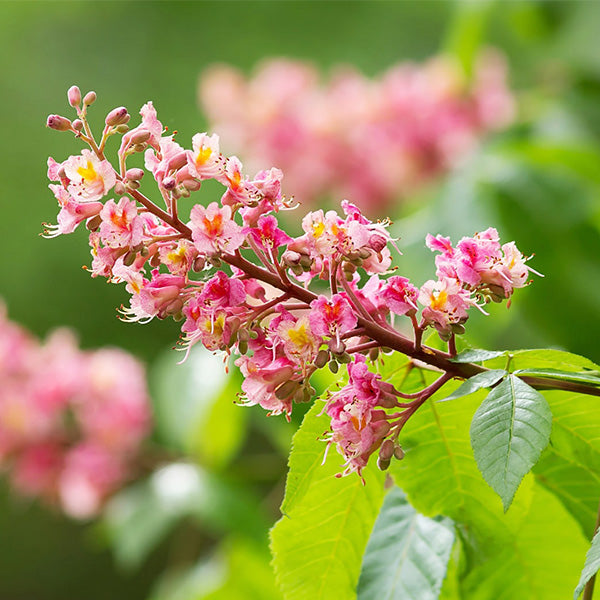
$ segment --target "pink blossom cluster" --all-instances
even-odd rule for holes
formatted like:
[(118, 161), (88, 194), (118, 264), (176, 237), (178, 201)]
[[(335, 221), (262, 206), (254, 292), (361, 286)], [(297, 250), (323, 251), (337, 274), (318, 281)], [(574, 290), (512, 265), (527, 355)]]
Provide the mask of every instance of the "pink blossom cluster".
[(349, 197), (369, 215), (383, 214), (393, 203), (400, 202), (419, 186), (452, 168), (474, 149), (483, 134), (506, 127), (515, 117), (515, 101), (507, 85), (507, 70), (503, 58), (497, 52), (487, 51), (478, 60), (471, 82), (467, 81), (459, 66), (448, 57), (436, 57), (422, 64), (399, 63), (377, 77), (367, 78), (352, 67), (338, 67), (328, 81), (321, 81), (317, 68), (309, 63), (283, 59), (271, 59), (260, 64), (249, 78), (235, 68), (223, 65), (215, 66), (202, 75), (199, 90), (201, 103), (213, 129), (219, 131), (228, 148), (244, 157), (251, 167), (272, 163), (285, 171), (288, 188), (303, 205), (312, 205), (326, 198)]
[[(328, 401), (327, 412), (332, 419), (332, 439), (347, 462), (345, 473), (362, 469), (369, 455), (380, 445), (388, 453), (407, 413), (387, 413), (385, 409), (403, 407), (392, 387), (368, 370), (365, 356), (372, 358), (387, 347), (442, 368), (455, 351), (455, 335), (463, 332), (468, 309), (493, 300), (509, 299), (514, 288), (525, 286), (529, 269), (513, 243), (500, 246), (494, 229), (461, 240), (455, 249), (445, 237), (428, 238), (429, 246), (442, 252), (437, 261), (439, 281), (428, 281), (420, 289), (394, 271), (392, 256), (398, 250), (385, 221), (373, 222), (348, 200), (341, 201), (341, 212), (314, 210), (303, 216), (300, 235), (292, 236), (280, 227), (279, 213), (292, 207), (281, 191), (282, 171), (272, 168), (248, 177), (238, 157), (221, 154), (217, 135), (195, 134), (188, 149), (164, 131), (150, 102), (141, 109), (141, 125), (128, 129), (129, 114), (118, 109), (109, 112), (100, 142), (93, 137), (86, 116), (89, 105), (73, 87), (68, 95), (79, 116), (74, 122), (53, 114), (47, 124), (52, 128), (72, 132), (93, 149), (59, 163), (49, 159), (50, 187), (60, 204), (59, 224), (46, 229), (50, 236), (69, 232), (77, 226), (61, 227), (62, 213), (82, 215), (89, 233), (92, 256), (91, 274), (125, 286), (130, 295), (129, 307), (120, 309), (125, 320), (138, 321), (170, 317), (181, 322), (182, 350), (199, 342), (211, 351), (237, 355), (235, 362), (244, 376), (243, 402), (289, 417), (294, 403), (310, 401), (315, 394), (309, 380), (315, 371), (328, 365), (336, 373), (340, 364), (348, 364), (350, 386)], [(225, 187), (220, 200), (201, 204), (186, 200), (211, 178)], [(422, 334), (433, 326), (448, 343), (448, 353), (438, 353), (421, 345)], [(104, 150), (107, 138), (120, 132), (123, 136), (117, 158), (118, 167), (110, 171)], [(150, 173), (150, 184), (163, 200), (160, 207), (140, 190), (144, 172)], [(146, 170), (127, 167), (128, 157), (143, 151)], [(411, 340), (394, 321), (402, 317), (414, 333)]]
[(4, 309), (0, 306), (0, 470), (7, 472), (15, 490), (25, 496), (42, 498), (49, 503), (57, 505), (68, 515), (77, 518), (89, 518), (97, 513), (107, 496), (120, 487), (130, 477), (135, 456), (150, 427), (150, 412), (144, 369), (130, 354), (116, 349), (81, 351), (69, 330), (57, 330), (42, 343), (21, 327), (8, 319)]

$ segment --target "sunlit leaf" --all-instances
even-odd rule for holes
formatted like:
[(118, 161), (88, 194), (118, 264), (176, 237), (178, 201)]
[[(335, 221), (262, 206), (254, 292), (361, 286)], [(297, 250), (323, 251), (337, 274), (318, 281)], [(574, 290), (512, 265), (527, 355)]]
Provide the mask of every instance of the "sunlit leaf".
[(476, 411), (471, 426), (471, 438), (474, 455), (478, 466), (485, 479), (500, 496), (505, 510), (507, 510), (521, 481), (537, 461), (549, 441), (552, 424), (552, 415), (545, 397), (516, 377), (511, 375), (504, 379), (497, 387), (492, 390)]
[(506, 351), (492, 351), (477, 349), (466, 349), (450, 360), (453, 362), (461, 363), (474, 362), (481, 362), (507, 355)]
[(455, 399), (472, 393), (481, 389), (491, 387), (501, 380), (507, 373), (505, 370), (490, 370), (479, 373), (468, 379), (457, 388), (453, 393), (437, 402), (443, 402)]
[(358, 587), (358, 600), (377, 600), (381, 598), (401, 598), (405, 600), (437, 600), (447, 569), (448, 562), (454, 541), (453, 524), (449, 518), (431, 519), (419, 514), (408, 502), (400, 488), (394, 487), (387, 495), (368, 543), (364, 557)]
[(332, 592), (337, 600), (354, 599), (360, 571), (361, 560), (373, 526), (383, 500), (383, 486), (384, 474), (371, 464), (363, 471), (365, 485), (355, 473), (341, 479), (334, 476), (343, 470), (343, 460), (332, 446), (323, 464), (325, 444), (317, 441), (328, 428), (328, 417), (319, 415), (323, 405), (318, 401), (306, 415), (301, 427), (294, 437), (285, 499), (282, 508), (284, 515), (271, 531), (271, 543), (277, 580), (286, 600), (316, 600), (332, 598)]

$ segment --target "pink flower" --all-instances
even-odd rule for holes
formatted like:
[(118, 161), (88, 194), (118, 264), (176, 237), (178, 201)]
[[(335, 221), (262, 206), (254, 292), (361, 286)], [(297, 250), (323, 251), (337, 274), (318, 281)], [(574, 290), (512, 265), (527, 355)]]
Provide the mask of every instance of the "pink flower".
[(270, 253), (271, 249), (277, 250), (278, 248), (291, 242), (292, 238), (279, 228), (277, 220), (273, 215), (261, 216), (258, 220), (256, 227), (249, 227), (244, 229), (244, 233), (250, 236), (261, 249)]
[(329, 299), (322, 295), (310, 303), (311, 311), (309, 317), (311, 328), (317, 335), (328, 336), (338, 339), (340, 335), (349, 331), (355, 328), (357, 324), (357, 318), (355, 313), (347, 299), (342, 294), (335, 294)]
[(199, 133), (193, 136), (192, 141), (193, 151), (187, 153), (187, 162), (189, 169), (191, 175), (200, 179), (208, 179), (217, 177), (223, 167), (222, 161), (219, 150), (219, 139), (218, 135), (214, 134), (210, 136), (206, 133)]
[(394, 276), (388, 278), (382, 291), (382, 296), (390, 311), (398, 315), (414, 314), (418, 308), (417, 303), (419, 291), (415, 286), (411, 284), (408, 278), (398, 276)]
[(112, 199), (106, 202), (99, 214), (102, 220), (100, 227), (100, 239), (107, 246), (113, 248), (125, 248), (137, 246), (143, 240), (143, 234), (144, 222), (138, 215), (136, 202), (125, 197), (122, 197), (117, 204)]
[(194, 243), (198, 251), (203, 254), (213, 255), (225, 252), (232, 252), (241, 246), (245, 238), (242, 228), (231, 219), (231, 209), (228, 205), (220, 209), (217, 203), (213, 202), (206, 208), (198, 204), (193, 207), (190, 214), (191, 219), (190, 226)]
[(114, 170), (108, 161), (98, 159), (94, 153), (84, 148), (81, 155), (69, 157), (62, 165), (66, 177), (69, 181), (67, 189), (74, 198), (81, 202), (90, 202), (99, 200), (105, 196), (116, 183), (116, 176)]
[(467, 309), (474, 304), (469, 292), (462, 289), (459, 282), (453, 279), (443, 278), (438, 281), (429, 280), (420, 289), (418, 300), (424, 307), (422, 315), (424, 320), (435, 327), (440, 333), (445, 335), (451, 332), (450, 325), (461, 323), (467, 319)]

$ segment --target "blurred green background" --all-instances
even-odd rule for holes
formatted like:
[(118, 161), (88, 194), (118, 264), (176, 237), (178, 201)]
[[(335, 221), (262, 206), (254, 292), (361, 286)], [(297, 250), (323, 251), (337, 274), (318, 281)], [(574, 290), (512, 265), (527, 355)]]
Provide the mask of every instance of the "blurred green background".
[[(402, 269), (420, 283), (433, 274), (432, 260), (422, 241), (426, 232), (451, 234), (454, 239), (492, 225), (498, 228), (504, 241), (514, 239), (523, 253), (537, 253), (532, 265), (546, 276), (516, 295), (512, 311), (494, 310), (494, 319), (475, 318), (468, 338), (476, 345), (511, 347), (553, 345), (600, 360), (600, 261), (600, 58), (597, 42), (600, 31), (600, 3), (592, 2), (111, 2), (0, 2), (1, 107), (4, 139), (0, 145), (0, 193), (4, 218), (0, 222), (0, 295), (7, 303), (10, 316), (40, 336), (63, 324), (77, 329), (84, 347), (118, 345), (135, 353), (165, 375), (153, 377), (153, 394), (162, 423), (158, 436), (163, 445), (207, 459), (195, 431), (188, 446), (176, 443), (181, 430), (160, 412), (176, 393), (164, 383), (179, 356), (163, 353), (175, 343), (179, 331), (173, 322), (128, 325), (117, 320), (115, 308), (127, 299), (123, 289), (89, 277), (80, 267), (90, 261), (84, 233), (48, 240), (39, 237), (42, 222), (56, 222), (56, 202), (47, 188), (46, 161), (49, 154), (59, 161), (80, 150), (73, 138), (44, 128), (48, 113), (69, 114), (65, 90), (74, 83), (99, 95), (90, 120), (99, 124), (109, 109), (124, 104), (134, 116), (145, 101), (152, 100), (164, 125), (177, 130), (182, 144), (207, 124), (197, 107), (196, 86), (201, 69), (215, 62), (227, 62), (246, 70), (268, 55), (307, 59), (326, 69), (338, 63), (352, 63), (367, 74), (376, 74), (402, 59), (423, 60), (444, 50), (458, 56), (467, 69), (481, 46), (499, 47), (509, 59), (511, 84), (519, 102), (519, 121), (508, 131), (488, 140), (477, 157), (424, 194), (410, 214), (394, 215), (397, 233), (404, 239)], [(0, 600), (72, 598), (148, 598), (164, 565), (185, 564), (216, 542), (227, 526), (208, 536), (189, 534), (214, 519), (208, 511), (195, 520), (194, 510), (182, 509), (176, 538), (185, 560), (157, 532), (155, 550), (139, 552), (121, 548), (119, 568), (109, 552), (106, 531), (65, 522), (59, 517), (4, 495), (0, 499)], [(236, 441), (248, 461), (226, 472), (249, 483), (267, 523), (277, 514), (289, 427), (268, 424), (275, 434), (255, 434), (251, 449)], [(233, 539), (226, 562), (233, 570), (244, 564), (256, 581), (269, 578), (265, 560), (249, 568), (248, 556), (258, 556), (251, 543)], [(196, 591), (214, 570), (201, 564), (185, 574)], [(271, 598), (264, 592), (229, 590), (227, 598)], [(177, 596), (158, 591), (152, 598), (209, 597), (198, 593)], [(226, 457), (207, 467), (225, 470), (232, 457)], [(234, 429), (246, 418), (228, 410)], [(251, 416), (256, 431), (264, 430), (262, 417)], [(150, 503), (146, 508), (151, 519), (161, 511)], [(251, 476), (252, 468), (271, 472)], [(249, 532), (247, 538), (256, 541), (262, 536)]]

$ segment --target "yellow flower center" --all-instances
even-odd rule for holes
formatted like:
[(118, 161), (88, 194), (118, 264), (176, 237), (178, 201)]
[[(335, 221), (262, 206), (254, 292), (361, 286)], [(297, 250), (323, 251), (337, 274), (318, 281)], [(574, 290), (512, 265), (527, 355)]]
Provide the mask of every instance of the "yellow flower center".
[(196, 165), (201, 166), (205, 164), (209, 159), (212, 154), (211, 148), (207, 147), (201, 147), (198, 152), (196, 159)]
[(448, 296), (446, 291), (443, 290), (438, 292), (433, 292), (431, 295), (431, 308), (435, 310), (439, 310), (443, 309), (447, 301)]

